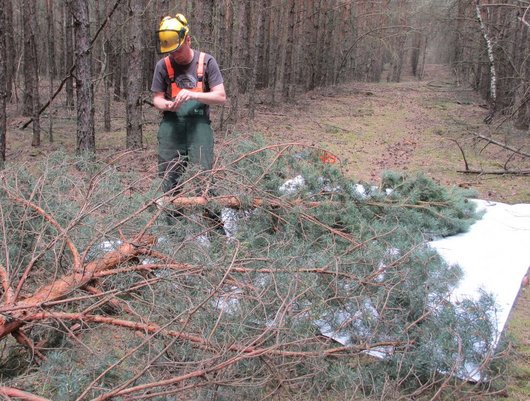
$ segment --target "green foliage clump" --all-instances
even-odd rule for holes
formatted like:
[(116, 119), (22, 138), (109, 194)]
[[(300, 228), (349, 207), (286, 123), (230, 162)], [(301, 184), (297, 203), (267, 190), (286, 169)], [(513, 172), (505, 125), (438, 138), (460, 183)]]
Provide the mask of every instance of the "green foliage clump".
[(438, 184), (421, 173), (414, 177), (410, 177), (394, 172), (384, 172), (382, 179), (381, 187), (390, 192), (388, 198), (396, 202), (399, 206), (403, 206), (404, 212), (409, 211), (411, 207), (416, 207), (421, 213), (412, 212), (402, 217), (413, 225), (418, 224), (421, 231), (432, 236), (448, 236), (467, 231), (470, 225), (479, 217), (475, 212), (475, 206), (468, 200), (475, 192), (458, 188), (448, 188)]
[[(50, 277), (68, 271), (72, 259), (63, 241), (66, 233), (91, 261), (120, 245), (117, 240), (125, 232), (129, 237), (145, 228), (159, 239), (151, 251), (135, 262), (153, 266), (150, 272), (131, 271), (102, 278), (97, 284), (119, 305), (102, 302), (103, 297), (87, 297), (56, 306), (55, 310), (96, 314), (137, 322), (157, 324), (159, 333), (142, 333), (143, 339), (122, 333), (120, 341), (128, 346), (118, 356), (111, 341), (104, 358), (79, 366), (85, 352), (67, 338), (40, 370), (57, 389), (51, 398), (63, 400), (69, 389), (55, 384), (61, 381), (84, 388), (101, 373), (90, 394), (102, 394), (134, 377), (133, 385), (205, 372), (182, 381), (182, 387), (165, 387), (149, 390), (162, 400), (180, 393), (199, 398), (205, 394), (242, 399), (257, 399), (281, 388), (289, 394), (357, 394), (382, 396), (389, 389), (409, 394), (433, 382), (436, 374), (458, 375), (466, 365), (479, 364), (492, 346), (491, 299), (454, 305), (446, 300), (462, 274), (457, 266), (448, 266), (426, 242), (429, 238), (463, 232), (477, 219), (473, 205), (462, 193), (447, 189), (423, 176), (407, 177), (393, 173), (384, 174), (382, 187), (363, 185), (343, 176), (336, 166), (322, 163), (318, 150), (282, 145), (268, 146), (258, 140), (243, 142), (222, 154), (221, 167), (210, 173), (189, 168), (180, 190), (183, 196), (207, 194), (215, 199), (208, 207), (231, 220), (230, 236), (220, 235), (203, 219), (203, 207), (183, 208), (170, 225), (164, 213), (152, 224), (159, 180), (151, 177), (145, 191), (132, 190), (142, 178), (105, 164), (90, 164), (77, 179), (65, 178), (76, 164), (64, 157), (51, 158), (45, 166), (14, 174), (9, 184), (12, 191), (39, 204), (65, 229), (61, 231), (49, 222), (6, 195), (0, 201), (4, 210), (12, 210), (9, 228), (24, 227), (14, 241), (6, 241), (20, 267), (13, 270), (13, 281), (20, 277), (28, 254), (42, 253), (41, 275), (24, 289), (29, 292)], [(223, 207), (223, 196), (237, 196), (243, 206), (239, 211)], [(99, 334), (93, 323), (84, 338), (97, 338)], [(57, 368), (65, 362), (70, 368), (66, 375)], [(250, 207), (257, 198), (264, 206)], [(102, 373), (119, 359), (119, 364)]]

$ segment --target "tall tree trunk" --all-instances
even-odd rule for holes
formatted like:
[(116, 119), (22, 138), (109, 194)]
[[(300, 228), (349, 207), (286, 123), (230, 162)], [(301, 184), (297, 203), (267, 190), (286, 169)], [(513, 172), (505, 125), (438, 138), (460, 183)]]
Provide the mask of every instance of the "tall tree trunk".
[[(68, 6), (66, 2), (64, 5), (64, 37), (65, 69), (65, 75), (68, 74), (72, 67), (74, 62), (74, 58), (73, 56), (74, 52), (73, 39), (73, 18), (71, 9)], [(68, 77), (65, 84), (66, 94), (66, 107), (71, 110), (75, 109), (74, 108), (74, 100), (73, 77)]]
[(142, 100), (143, 78), (143, 65), (141, 61), (143, 58), (143, 23), (142, 14), (145, 9), (145, 0), (131, 0), (130, 3), (129, 21), (128, 26), (129, 30), (127, 48), (127, 58), (128, 62), (126, 100), (126, 147), (130, 149), (142, 148)]
[(199, 39), (199, 48), (204, 51), (211, 52), (213, 51), (212, 33), (213, 29), (213, 25), (212, 22), (214, 2), (213, 0), (203, 0), (195, 2), (195, 8), (193, 14), (193, 21), (190, 21), (192, 26), (192, 34), (194, 37)]
[[(53, 0), (46, 0), (46, 8), (47, 12), (46, 14), (47, 24), (48, 60), (49, 89), (49, 98), (53, 97), (53, 83), (54, 79), (57, 74), (57, 71), (55, 63), (55, 47), (54, 11), (54, 7)], [(54, 141), (53, 136), (53, 113), (50, 111), (49, 116), (48, 139), (51, 144)]]
[(6, 46), (6, 32), (5, 3), (1, 2), (0, 5), (0, 169), (4, 169), (6, 153), (6, 102), (7, 98), (6, 61), (7, 57)]
[(55, 77), (57, 77), (56, 56), (55, 47), (55, 25), (54, 4), (54, 0), (46, 0), (46, 8), (47, 12), (46, 16), (47, 22), (48, 62), (48, 70), (50, 78), (50, 87), (53, 86), (52, 82)]
[(287, 15), (286, 40), (285, 49), (284, 72), (282, 82), (283, 86), (282, 90), (284, 99), (291, 99), (294, 95), (295, 82), (294, 81), (295, 77), (293, 65), (294, 49), (295, 44), (294, 43), (295, 39), (294, 35), (295, 21), (295, 0), (289, 0), (288, 4)]
[(521, 34), (520, 39), (517, 43), (518, 48), (516, 52), (521, 56), (517, 66), (519, 70), (519, 87), (517, 91), (515, 103), (519, 108), (515, 124), (517, 128), (529, 130), (530, 126), (530, 59), (527, 57), (530, 52), (530, 47), (528, 35), (529, 27), (525, 25), (521, 25)]
[(69, 0), (74, 21), (75, 55), (76, 70), (75, 77), (76, 81), (77, 107), (77, 141), (76, 152), (79, 154), (95, 154), (95, 146), (94, 115), (94, 106), (91, 57), (90, 28), (88, 3), (84, 0)]
[(261, 29), (257, 31), (258, 41), (261, 45), (259, 46), (260, 50), (260, 54), (258, 55), (260, 62), (258, 66), (257, 78), (257, 88), (267, 88), (269, 85), (269, 68), (270, 48), (272, 45), (269, 39), (269, 25), (271, 8), (268, 1), (265, 0), (262, 4), (263, 5), (262, 10), (259, 14), (259, 25)]
[(491, 40), (481, 15), (480, 0), (475, 0), (476, 16), (478, 23), (479, 23), (482, 35), (485, 42), (488, 56), (490, 71), (490, 111), (489, 115), (485, 119), (485, 123), (491, 123), (492, 120), (496, 111), (497, 93), (497, 76), (495, 66), (495, 61), (493, 49), (493, 44)]
[(39, 111), (40, 107), (39, 100), (39, 77), (38, 62), (35, 33), (35, 29), (37, 25), (37, 21), (35, 15), (35, 3), (31, 0), (23, 0), (23, 8), (27, 11), (27, 15), (23, 19), (24, 23), (23, 27), (24, 39), (24, 80), (25, 86), (23, 113), (26, 116), (32, 116), (33, 127), (32, 146), (40, 146), (40, 128)]
[(144, 42), (143, 59), (143, 86), (146, 90), (150, 90), (150, 87), (152, 79), (152, 72), (157, 59), (156, 54), (156, 36), (152, 33), (157, 29), (156, 27), (159, 22), (158, 19), (153, 12), (153, 7), (149, 7), (144, 14), (143, 21)]
[(4, 0), (2, 4), (4, 8), (4, 32), (2, 36), (5, 38), (5, 57), (3, 57), (6, 62), (6, 72), (5, 70), (6, 78), (6, 91), (7, 101), (17, 100), (16, 87), (15, 89), (16, 61), (16, 55), (14, 39), (13, 20), (13, 9), (11, 0)]
[[(251, 56), (252, 60), (251, 65), (252, 70), (250, 76), (248, 86), (249, 106), (249, 118), (253, 119), (254, 118), (256, 102), (255, 96), (256, 96), (258, 70), (260, 62), (259, 58), (262, 53), (263, 45), (263, 38), (262, 34), (263, 28), (262, 24), (263, 20), (261, 14), (265, 5), (264, 0), (260, 0), (255, 2), (251, 3), (251, 17), (253, 18), (251, 26), (256, 27), (253, 31), (254, 45), (251, 49)], [(261, 12), (256, 12), (257, 10)]]
[(268, 23), (268, 41), (270, 45), (268, 47), (269, 54), (267, 67), (269, 79), (268, 80), (271, 96), (270, 103), (276, 103), (276, 91), (278, 76), (278, 71), (281, 58), (281, 28), (278, 21), (280, 14), (278, 7), (278, 2), (273, 0), (269, 5), (270, 11)]
[(232, 3), (228, 1), (224, 1), (226, 5), (225, 12), (226, 29), (225, 31), (227, 43), (230, 44), (230, 52), (225, 55), (227, 61), (231, 71), (227, 79), (229, 91), (231, 93), (230, 100), (230, 112), (227, 119), (229, 123), (235, 123), (237, 120), (239, 112), (239, 106), (240, 94), (239, 85), (240, 81), (239, 76), (240, 72), (238, 62), (240, 51), (241, 42), (238, 36), (239, 22), (237, 17), (240, 3)]
[(118, 37), (113, 47), (112, 61), (111, 65), (113, 66), (112, 71), (113, 89), (114, 89), (113, 93), (114, 101), (118, 101), (118, 102), (122, 100), (122, 61), (122, 42), (121, 37)]
[[(111, 131), (111, 92), (110, 88), (111, 84), (110, 76), (111, 68), (110, 63), (112, 55), (111, 39), (110, 34), (110, 24), (106, 24), (104, 29), (103, 48), (103, 68), (102, 66), (104, 92), (103, 96), (104, 126), (104, 130), (107, 132)], [(105, 11), (107, 8), (105, 6)], [(107, 14), (107, 11), (104, 13)]]
[[(111, 42), (112, 51), (110, 60), (111, 77), (113, 89), (113, 100), (118, 102), (122, 101), (122, 88), (122, 83), (124, 83), (122, 67), (123, 63), (122, 58), (124, 45), (123, 41), (124, 31), (126, 35), (125, 25), (113, 22), (113, 32), (120, 32), (120, 34), (113, 36), (113, 40)], [(126, 4), (121, 3), (116, 10), (114, 20), (117, 21), (126, 21), (128, 17), (127, 13), (125, 9)]]
[[(29, 18), (21, 17), (23, 38), (23, 78), (22, 115), (28, 117), (32, 115), (33, 105), (33, 94), (34, 76), (30, 70), (35, 67), (36, 63), (32, 56), (33, 54), (32, 44), (33, 34), (33, 28)], [(30, 0), (23, 0), (22, 7), (26, 9), (28, 16), (33, 15), (32, 11), (34, 2)]]

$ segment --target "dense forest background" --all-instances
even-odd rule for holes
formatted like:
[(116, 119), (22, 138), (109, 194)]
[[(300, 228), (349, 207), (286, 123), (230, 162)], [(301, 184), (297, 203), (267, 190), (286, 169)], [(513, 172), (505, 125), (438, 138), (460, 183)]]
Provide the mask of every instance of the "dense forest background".
[(213, 54), (221, 66), (230, 100), (221, 113), (220, 125), (230, 125), (243, 114), (253, 117), (257, 91), (267, 90), (269, 103), (288, 102), (304, 91), (349, 81), (399, 81), (406, 68), (421, 80), (426, 61), (451, 64), (460, 82), (471, 83), (489, 102), (490, 111), (489, 120), (502, 113), (519, 128), (527, 129), (530, 123), (529, 90), (530, 67), (529, 2), (518, 0), (319, 0), (170, 1), (128, 0), (104, 1), (64, 0), (5, 0), (0, 5), (1, 34), (0, 113), (0, 160), (5, 161), (6, 104), (15, 104), (17, 113), (30, 118), (24, 125), (33, 128), (33, 147), (40, 144), (40, 120), (62, 107), (77, 109), (77, 152), (95, 152), (94, 108), (96, 104), (104, 109), (104, 129), (110, 130), (111, 98), (123, 102), (127, 125), (126, 148), (142, 147), (142, 108), (149, 104), (149, 88), (154, 64), (160, 56), (156, 51), (156, 31), (161, 17), (182, 12), (190, 22), (194, 47)]

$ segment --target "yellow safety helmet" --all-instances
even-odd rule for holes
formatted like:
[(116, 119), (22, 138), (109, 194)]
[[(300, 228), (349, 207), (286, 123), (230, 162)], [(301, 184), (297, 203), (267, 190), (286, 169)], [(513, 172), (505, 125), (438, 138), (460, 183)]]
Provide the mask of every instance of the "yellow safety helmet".
[(159, 30), (157, 31), (158, 35), (160, 53), (166, 53), (174, 51), (180, 48), (183, 44), (189, 32), (188, 23), (185, 17), (181, 14), (176, 14), (176, 17), (167, 16), (162, 19)]

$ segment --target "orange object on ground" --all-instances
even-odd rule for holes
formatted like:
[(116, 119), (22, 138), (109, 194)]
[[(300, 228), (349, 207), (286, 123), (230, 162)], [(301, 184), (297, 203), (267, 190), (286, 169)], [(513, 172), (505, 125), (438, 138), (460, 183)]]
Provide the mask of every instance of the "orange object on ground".
[(321, 153), (320, 158), (321, 162), (325, 164), (334, 164), (338, 162), (338, 159), (333, 154), (324, 151), (324, 152)]

